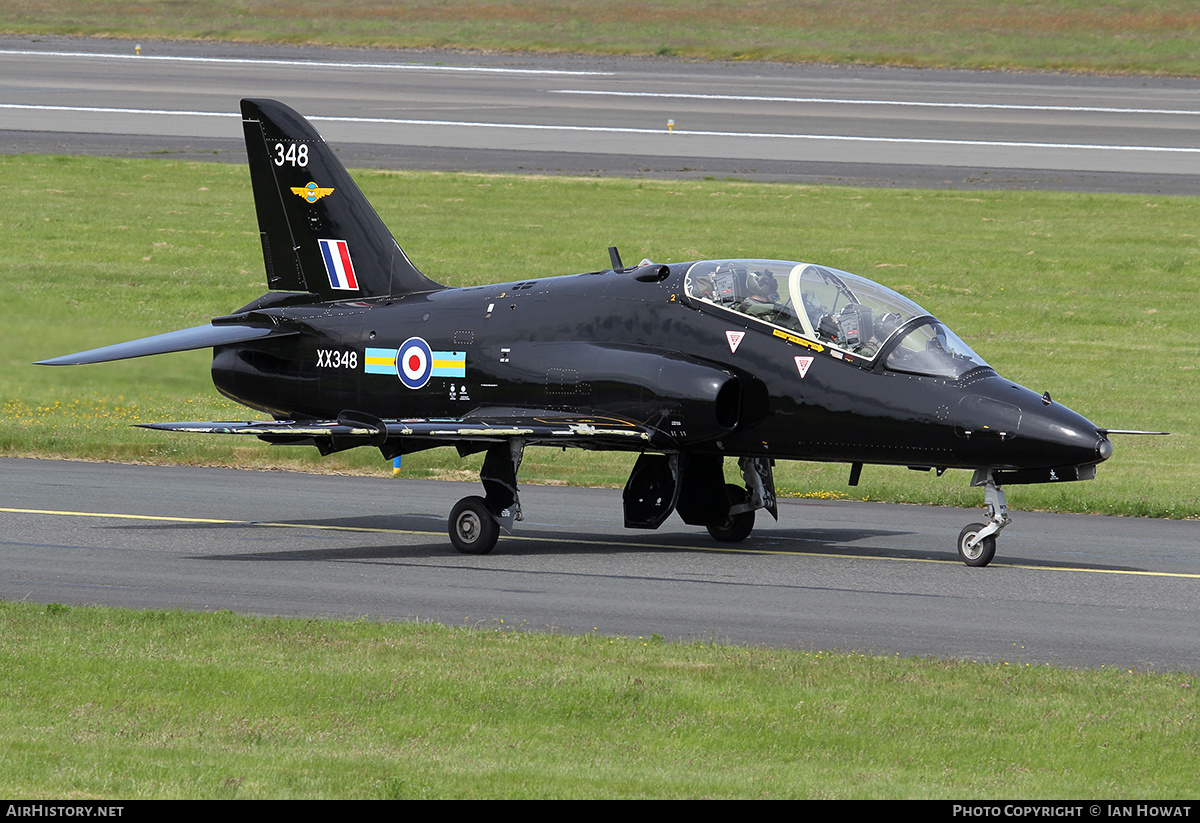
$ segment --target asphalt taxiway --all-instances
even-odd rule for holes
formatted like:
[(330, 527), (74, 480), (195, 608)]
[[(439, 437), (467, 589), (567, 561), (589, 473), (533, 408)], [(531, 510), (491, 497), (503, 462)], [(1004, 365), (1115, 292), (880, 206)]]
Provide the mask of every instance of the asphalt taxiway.
[(1200, 671), (1200, 522), (1014, 512), (991, 567), (970, 569), (957, 560), (953, 539), (979, 511), (844, 501), (782, 501), (778, 524), (761, 514), (753, 537), (731, 548), (673, 517), (657, 532), (623, 530), (619, 490), (526, 486), (521, 493), (527, 519), (488, 556), (461, 556), (449, 545), (444, 520), (456, 499), (477, 492), (477, 484), (194, 468), (1, 459), (0, 475), (0, 597), (9, 600), (204, 610), (229, 609), (256, 614), (432, 620), (448, 624), (699, 640), (1039, 664)]

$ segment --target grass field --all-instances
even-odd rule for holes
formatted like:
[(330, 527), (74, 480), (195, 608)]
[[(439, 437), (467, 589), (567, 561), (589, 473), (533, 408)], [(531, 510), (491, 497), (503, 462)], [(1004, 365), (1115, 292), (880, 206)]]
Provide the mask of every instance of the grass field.
[(335, 4), (313, 0), (189, 0), (58, 0), (50, 2), (7, 3), (0, 7), (0, 32), (336, 45), (368, 47), (461, 49), (667, 56), (697, 59), (806, 61), (889, 65), (1200, 75), (1200, 54), (1194, 33), (1200, 29), (1200, 8), (1191, 0), (927, 0), (919, 3), (896, 0), (710, 0), (701, 4), (684, 0), (503, 0), (343, 0)]
[[(1172, 431), (1170, 438), (1120, 437), (1113, 457), (1090, 483), (1012, 489), (1009, 504), (1021, 508), (1178, 517), (1200, 516), (1194, 397), (1200, 315), (1200, 198), (1042, 193), (878, 190), (712, 181), (663, 181), (365, 172), (358, 179), (413, 260), (433, 278), (456, 286), (593, 270), (607, 266), (606, 246), (618, 244), (627, 260), (647, 256), (663, 263), (728, 255), (813, 260), (864, 274), (909, 295), (949, 324), (1004, 375), (1076, 409), (1105, 427)], [(0, 193), (22, 207), (0, 216), (10, 255), (0, 272), (6, 347), (0, 362), (0, 454), (370, 472), (390, 471), (376, 450), (361, 449), (323, 461), (313, 449), (272, 448), (238, 438), (173, 435), (130, 428), (129, 423), (187, 419), (241, 419), (255, 414), (220, 398), (211, 385), (204, 351), (86, 367), (34, 368), (33, 360), (202, 323), (236, 308), (266, 290), (246, 170), (233, 165), (11, 155), (0, 159)], [(846, 486), (847, 467), (788, 463), (776, 470), (780, 488), (787, 493), (975, 506), (982, 500), (960, 471), (942, 477), (868, 466), (857, 489)], [(623, 485), (629, 457), (534, 449), (522, 465), (522, 482)], [(474, 479), (478, 466), (445, 449), (405, 459), (411, 476)]]
[(492, 621), (473, 627), (296, 620), (0, 603), (0, 794), (10, 798), (698, 798), (1193, 799), (1200, 751), (1193, 677), (1106, 669), (1090, 671), (663, 642), (659, 637), (565, 637), (524, 631)]

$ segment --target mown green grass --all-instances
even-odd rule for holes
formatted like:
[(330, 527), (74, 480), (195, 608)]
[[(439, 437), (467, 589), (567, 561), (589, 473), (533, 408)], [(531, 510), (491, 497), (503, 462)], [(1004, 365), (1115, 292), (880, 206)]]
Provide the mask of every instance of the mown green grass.
[(138, 38), (168, 38), (380, 47), (560, 52), (580, 54), (660, 55), (718, 60), (765, 60), (1163, 74), (1200, 74), (1195, 32), (1200, 28), (1200, 11), (1191, 0), (935, 0), (841, 0), (837, 2), (782, 0), (710, 0), (701, 4), (684, 0), (440, 0), (343, 0), (335, 4), (313, 0), (189, 0), (141, 0), (59, 0), (53, 3), (8, 3), (0, 11), (0, 31), (23, 34), (60, 34)]
[[(721, 181), (618, 180), (363, 171), (359, 182), (414, 261), (434, 279), (456, 286), (603, 269), (607, 246), (617, 244), (628, 261), (646, 256), (662, 262), (730, 256), (773, 257), (821, 262), (872, 277), (912, 297), (949, 324), (1004, 375), (1064, 403), (1105, 427), (1172, 431), (1170, 438), (1118, 437), (1115, 455), (1092, 482), (1010, 489), (1012, 507), (1178, 517), (1200, 515), (1194, 407), (1200, 316), (1200, 198), (1138, 195), (880, 190)], [(218, 164), (31, 156), (0, 157), (0, 195), (15, 206), (0, 216), (8, 251), (0, 270), (5, 347), (0, 362), (0, 454), (373, 472), (391, 471), (375, 450), (361, 449), (322, 461), (313, 449), (274, 448), (237, 438), (173, 435), (130, 428), (129, 423), (191, 419), (242, 419), (257, 415), (217, 396), (210, 381), (206, 351), (83, 367), (33, 367), (33, 360), (198, 324), (233, 310), (266, 290), (246, 169)], [(857, 489), (846, 487), (847, 467), (789, 463), (777, 467), (779, 487), (789, 493), (976, 506), (982, 498), (960, 471), (942, 477), (868, 466)], [(623, 485), (631, 462), (627, 456), (531, 449), (522, 467), (522, 482)], [(414, 477), (474, 478), (479, 462), (460, 461), (451, 449), (406, 457), (405, 472)]]
[(1191, 676), (1104, 669), (1092, 671), (665, 642), (660, 638), (569, 637), (528, 632), (496, 622), (472, 627), (302, 620), (0, 603), (0, 794), (22, 798), (731, 798), (1030, 798), (1193, 799), (1200, 751), (1195, 685)]

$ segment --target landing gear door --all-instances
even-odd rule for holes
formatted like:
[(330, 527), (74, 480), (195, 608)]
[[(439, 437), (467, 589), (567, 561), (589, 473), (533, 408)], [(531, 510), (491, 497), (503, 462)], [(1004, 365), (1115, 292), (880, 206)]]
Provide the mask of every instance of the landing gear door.
[(656, 529), (662, 524), (675, 508), (680, 493), (679, 456), (673, 455), (643, 453), (639, 457), (624, 489), (623, 498), (625, 514), (625, 527), (630, 528)]

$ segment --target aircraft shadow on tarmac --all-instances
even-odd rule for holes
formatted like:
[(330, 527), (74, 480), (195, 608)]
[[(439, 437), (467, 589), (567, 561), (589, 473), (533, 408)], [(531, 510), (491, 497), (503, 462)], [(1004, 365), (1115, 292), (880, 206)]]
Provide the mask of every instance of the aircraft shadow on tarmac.
[[(679, 526), (685, 530), (645, 532), (580, 532), (561, 526), (520, 525), (513, 535), (507, 536), (492, 557), (629, 555), (665, 552), (725, 552), (753, 555), (844, 557), (848, 559), (889, 559), (959, 563), (954, 546), (926, 546), (918, 533), (909, 530), (849, 527), (845, 528), (776, 529), (761, 532), (738, 544), (715, 544), (704, 529)], [(285, 542), (287, 547), (267, 551), (255, 550), (190, 555), (190, 559), (209, 560), (314, 562), (335, 561), (376, 561), (443, 558), (471, 559), (455, 551), (446, 537), (443, 514), (425, 513), (278, 521), (192, 522), (125, 524), (107, 527), (127, 531), (204, 532), (211, 534), (224, 531), (271, 530), (277, 534), (273, 542)], [(1087, 570), (1146, 571), (1138, 566), (1065, 561), (1062, 557), (1008, 556), (1002, 565)], [(383, 543), (333, 547), (314, 546), (312, 542), (331, 540), (358, 532), (371, 533)], [(258, 542), (259, 538), (241, 537), (237, 541)], [(387, 541), (388, 534), (395, 534), (396, 541)]]
[[(685, 530), (646, 532), (582, 532), (566, 528), (520, 525), (492, 556), (583, 555), (591, 556), (681, 551), (734, 552), (743, 554), (842, 555), (849, 557), (912, 557), (957, 560), (952, 547), (932, 552), (887, 546), (890, 537), (907, 544), (913, 532), (895, 529), (855, 528), (831, 529), (827, 528), (772, 530), (737, 544), (714, 543), (705, 529), (681, 526)], [(287, 549), (191, 555), (196, 559), (223, 560), (334, 560), (402, 558), (466, 557), (456, 552), (446, 537), (443, 515), (434, 514), (389, 515), (280, 521), (196, 522), (121, 524), (112, 529), (215, 533), (267, 529), (276, 533), (275, 540), (287, 543)], [(383, 542), (393, 533), (397, 541), (329, 548), (312, 545), (313, 540), (345, 539), (356, 532), (370, 533)]]

